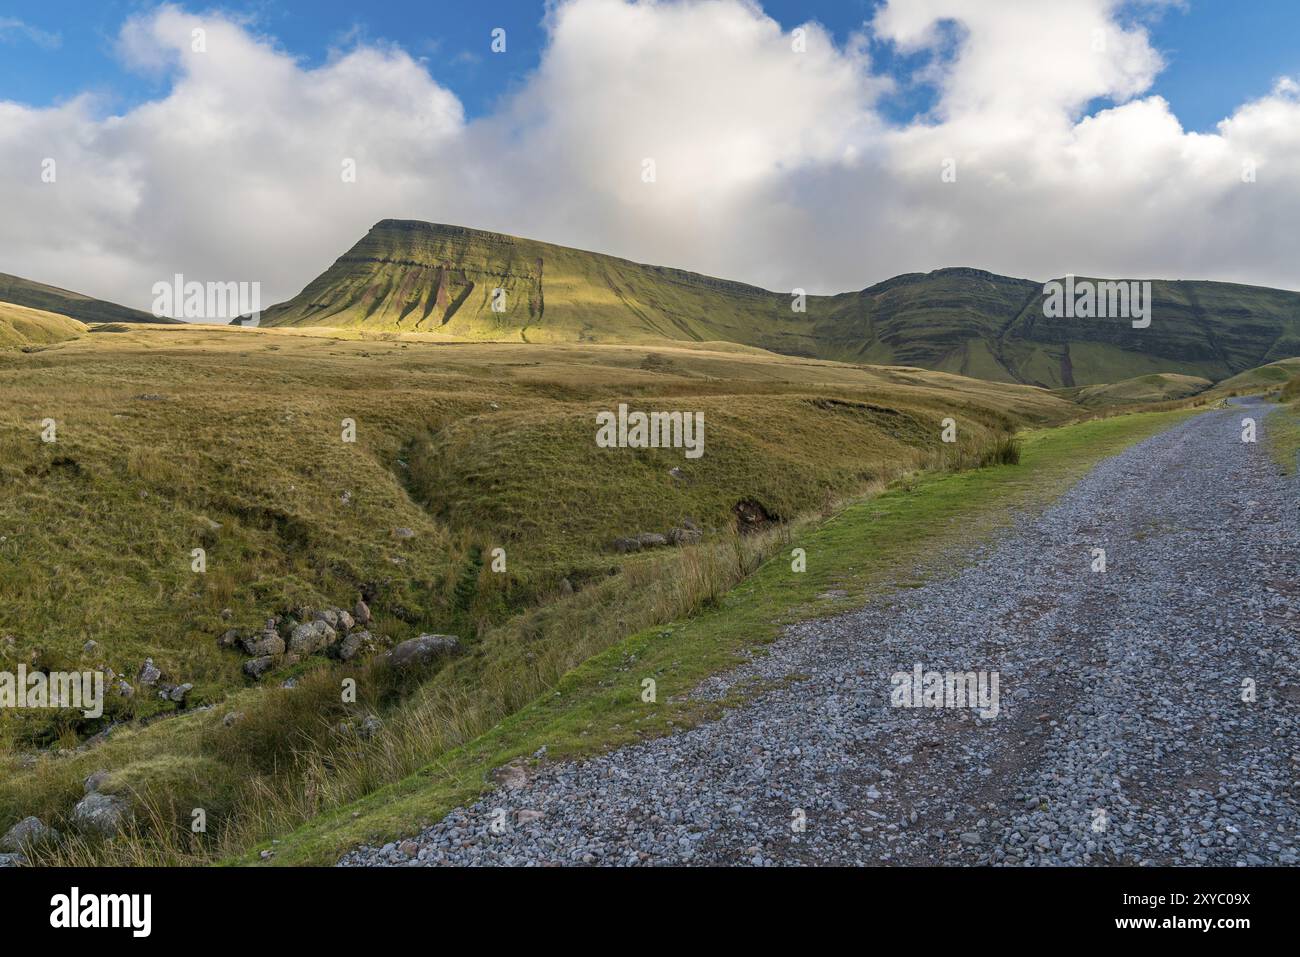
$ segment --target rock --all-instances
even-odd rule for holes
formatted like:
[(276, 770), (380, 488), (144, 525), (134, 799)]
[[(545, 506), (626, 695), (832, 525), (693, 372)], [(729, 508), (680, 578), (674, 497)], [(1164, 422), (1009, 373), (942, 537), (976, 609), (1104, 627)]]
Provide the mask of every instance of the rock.
[(356, 730), (359, 737), (365, 740), (369, 740), (383, 728), (383, 722), (377, 715), (369, 714), (362, 721)]
[(661, 547), (668, 544), (668, 540), (666, 536), (662, 534), (653, 532), (644, 532), (637, 535), (636, 539), (639, 545), (643, 548)]
[(635, 538), (617, 538), (611, 544), (613, 550), (620, 553), (631, 553), (640, 551), (641, 545), (639, 541)]
[(363, 600), (358, 600), (353, 611), (353, 616), (357, 624), (364, 626), (370, 623), (371, 619), (371, 613), (367, 603)]
[(157, 682), (161, 675), (161, 671), (155, 665), (152, 658), (147, 658), (141, 667), (137, 677), (138, 684), (151, 685)]
[(973, 845), (981, 843), (981, 838), (979, 834), (974, 832), (962, 832), (959, 839), (964, 843)]
[(425, 634), (401, 643), (389, 652), (388, 659), (394, 667), (405, 668), (427, 664), (441, 656), (453, 653), (459, 650), (459, 640), (457, 636), (430, 634)]
[(98, 642), (94, 640), (88, 640), (83, 646), (82, 651), (83, 655), (90, 656), (96, 654), (98, 651), (100, 646)]
[(356, 623), (354, 617), (344, 609), (336, 609), (338, 624), (336, 627), (343, 629), (341, 630), (349, 631), (355, 627)]
[(0, 868), (26, 866), (27, 862), (24, 856), (19, 854), (0, 853)]
[(83, 784), (84, 794), (90, 794), (96, 792), (108, 779), (111, 773), (107, 770), (101, 769), (93, 773), (83, 780)]
[(401, 539), (409, 539), (415, 537), (415, 532), (411, 529), (407, 527), (398, 527), (393, 530), (394, 537)]
[(372, 639), (371, 634), (365, 630), (352, 631), (345, 636), (335, 649), (335, 656), (342, 661), (348, 661), (355, 657)]
[(519, 826), (525, 826), (536, 821), (541, 820), (544, 816), (544, 812), (539, 810), (527, 809), (522, 809), (516, 812), (516, 824)]
[(686, 473), (679, 467), (674, 467), (670, 469), (668, 474), (675, 480), (680, 481), (686, 481)]
[(288, 644), (288, 650), (294, 654), (303, 655), (310, 655), (326, 648), (334, 643), (337, 638), (337, 631), (322, 619), (297, 625), (292, 631)]
[(336, 630), (340, 628), (339, 609), (330, 608), (317, 611), (310, 616), (313, 621), (322, 622), (326, 623), (332, 628)]
[(257, 637), (249, 636), (242, 641), (241, 645), (245, 652), (254, 657), (283, 654), (286, 649), (286, 642), (273, 630), (261, 632)]
[(573, 594), (575, 590), (572, 584), (568, 578), (563, 578), (560, 584), (560, 592), (565, 595), (569, 595)]
[(160, 690), (160, 696), (173, 702), (183, 704), (188, 694), (194, 687), (192, 683), (184, 683), (184, 684), (173, 686), (166, 686), (164, 690)]
[(220, 616), (223, 621), (229, 621), (233, 616), (233, 610), (229, 608), (225, 608), (220, 611)]
[(134, 687), (123, 679), (118, 681), (115, 686), (117, 692), (120, 697), (129, 698), (134, 695)]
[(223, 717), (222, 723), (224, 727), (231, 727), (243, 719), (245, 715), (241, 712), (230, 712)]
[(72, 820), (82, 830), (93, 831), (110, 838), (120, 833), (130, 817), (130, 805), (120, 797), (93, 792), (82, 799), (73, 809)]
[(256, 658), (251, 658), (245, 661), (243, 665), (243, 671), (245, 675), (251, 678), (258, 679), (273, 667), (274, 661), (273, 657), (268, 655)]
[(675, 527), (669, 530), (667, 537), (669, 542), (676, 546), (690, 545), (700, 543), (702, 536), (701, 532), (697, 529), (685, 527)]
[(223, 633), (217, 640), (218, 647), (222, 649), (229, 649), (233, 648), (240, 643), (240, 631), (236, 628), (232, 628)]
[(34, 816), (30, 816), (20, 821), (8, 830), (0, 839), (0, 850), (17, 854), (48, 844), (57, 843), (61, 836), (57, 830), (44, 824), (40, 819)]

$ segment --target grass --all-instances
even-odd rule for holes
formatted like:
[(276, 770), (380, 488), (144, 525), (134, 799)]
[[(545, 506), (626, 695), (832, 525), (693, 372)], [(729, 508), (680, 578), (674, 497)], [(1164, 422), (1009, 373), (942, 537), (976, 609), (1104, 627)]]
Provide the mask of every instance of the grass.
[(1300, 373), (1287, 380), (1278, 397), (1283, 406), (1276, 410), (1268, 417), (1265, 438), (1272, 456), (1286, 475), (1295, 475), (1300, 464)]
[[(592, 657), (632, 633), (704, 611), (768, 556), (783, 531), (737, 535), (734, 508), (744, 500), (788, 521), (816, 517), (919, 468), (964, 468), (1015, 455), (1010, 430), (1076, 415), (1079, 407), (1044, 391), (904, 368), (872, 368), (720, 348), (447, 344), (358, 333), (350, 339), (291, 331), (115, 325), (33, 353), (0, 354), (0, 652), (43, 669), (107, 668), (133, 682), (141, 661), (152, 657), (167, 681), (194, 683), (186, 714), (140, 687), (132, 698), (110, 695), (106, 723), (53, 711), (0, 714), (0, 830), (31, 813), (64, 830), (86, 775), (109, 770), (108, 788), (132, 797), (140, 830), (134, 841), (64, 844), (62, 860), (203, 862), (231, 854), (390, 783), (492, 729)], [(239, 671), (243, 656), (217, 648), (217, 635), (304, 607), (351, 606), (362, 593), (376, 614), (372, 630), (391, 642), (428, 631), (458, 633), (467, 652), (412, 686), (375, 670), (307, 659), (251, 685)], [(621, 401), (643, 409), (699, 409), (706, 415), (706, 455), (689, 461), (677, 450), (597, 450), (594, 414)], [(707, 532), (701, 546), (626, 556), (610, 551), (612, 538), (676, 526), (689, 517)], [(199, 839), (187, 832), (193, 806), (209, 810), (209, 832)], [(384, 733), (362, 742), (354, 731), (370, 714), (383, 718)], [(339, 699), (341, 679), (355, 677), (363, 694), (354, 706)], [(958, 422), (958, 443), (938, 442), (947, 417)], [(496, 574), (486, 559), (501, 546), (508, 569)], [(190, 570), (194, 548), (206, 550), (206, 573)], [(118, 723), (109, 738), (84, 746), (108, 721)], [(357, 424), (357, 442), (342, 442), (343, 419)], [(56, 422), (57, 442), (40, 439), (45, 419)]]
[(87, 331), (85, 325), (65, 316), (0, 301), (0, 350), (20, 349), (31, 350), (55, 343), (71, 340)]
[[(683, 698), (701, 679), (737, 663), (740, 654), (777, 638), (784, 624), (849, 608), (866, 591), (915, 582), (917, 576), (946, 573), (947, 550), (977, 540), (1014, 520), (1014, 510), (1040, 508), (1098, 460), (1172, 424), (1189, 413), (1122, 415), (1024, 435), (1020, 463), (966, 472), (916, 474), (885, 492), (839, 509), (828, 521), (799, 526), (770, 546), (771, 555), (737, 586), (704, 603), (698, 615), (637, 631), (572, 668), (526, 706), (481, 735), (435, 757), (417, 771), (358, 800), (327, 811), (260, 847), (273, 850), (272, 864), (327, 864), (360, 842), (381, 842), (415, 831), (488, 790), (490, 771), (512, 760), (527, 759), (545, 746), (547, 760), (574, 758), (670, 732), (715, 715), (727, 702), (706, 705)], [(658, 704), (642, 703), (640, 682), (650, 676), (658, 683)], [(790, 548), (806, 550), (807, 571), (792, 573)], [(758, 562), (769, 549), (758, 549), (741, 564)], [(250, 864), (258, 859), (251, 854), (233, 860)]]

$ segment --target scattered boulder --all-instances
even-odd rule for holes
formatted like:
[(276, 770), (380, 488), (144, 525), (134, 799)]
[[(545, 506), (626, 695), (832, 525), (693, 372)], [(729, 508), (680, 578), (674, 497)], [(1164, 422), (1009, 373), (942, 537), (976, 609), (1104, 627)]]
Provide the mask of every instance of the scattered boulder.
[(95, 655), (98, 651), (100, 646), (98, 642), (94, 640), (88, 640), (83, 646), (82, 653), (86, 656), (90, 656)]
[(565, 578), (561, 580), (559, 588), (561, 593), (565, 595), (569, 595), (573, 594), (575, 590), (572, 584), (568, 578)]
[(666, 536), (662, 534), (653, 532), (642, 532), (635, 537), (637, 541), (642, 548), (662, 547), (668, 544), (668, 540)]
[(670, 543), (676, 546), (691, 545), (699, 543), (702, 538), (702, 533), (697, 529), (685, 527), (674, 527), (667, 533), (667, 538)]
[(138, 674), (137, 679), (138, 683), (145, 685), (152, 685), (156, 683), (161, 676), (161, 671), (155, 665), (152, 658), (146, 658)]
[(115, 686), (116, 690), (119, 697), (129, 698), (133, 696), (135, 691), (133, 686), (123, 679), (120, 679)]
[(114, 795), (108, 795), (92, 791), (73, 808), (72, 821), (83, 830), (95, 832), (110, 838), (120, 833), (130, 818), (130, 806), (125, 800)]
[(47, 844), (57, 843), (61, 836), (57, 830), (44, 824), (40, 819), (34, 816), (30, 816), (20, 821), (8, 830), (0, 839), (0, 851), (10, 852), (16, 854)]
[(190, 682), (179, 685), (164, 684), (159, 687), (158, 696), (164, 700), (168, 700), (179, 704), (183, 704), (187, 695), (194, 687)]
[(375, 736), (383, 727), (383, 721), (377, 716), (369, 713), (362, 721), (357, 728), (357, 735), (364, 740), (368, 740)]
[(244, 714), (238, 711), (228, 713), (223, 717), (222, 722), (223, 726), (229, 728), (244, 718)]
[(353, 616), (357, 624), (364, 626), (370, 623), (371, 619), (371, 613), (367, 603), (363, 600), (358, 600), (353, 611)]
[(110, 772), (106, 770), (98, 770), (87, 777), (83, 782), (84, 794), (90, 794), (96, 792), (109, 778)]
[(686, 473), (679, 467), (674, 467), (669, 470), (669, 474), (674, 480), (681, 481), (686, 481)]
[(229, 621), (233, 616), (233, 610), (229, 608), (225, 608), (221, 610), (220, 615), (223, 621)]
[(617, 538), (611, 544), (613, 550), (620, 553), (632, 553), (640, 551), (642, 547), (640, 541), (636, 538)]
[(354, 618), (348, 611), (341, 609), (336, 609), (337, 619), (338, 623), (336, 627), (348, 632), (355, 627), (356, 623)]
[(243, 671), (246, 676), (254, 679), (258, 679), (273, 667), (274, 660), (271, 655), (247, 659), (243, 665)]
[(335, 649), (335, 654), (338, 659), (346, 662), (353, 658), (368, 644), (373, 640), (369, 631), (363, 630), (349, 632), (341, 641)]
[(388, 659), (394, 667), (403, 668), (425, 665), (442, 656), (454, 653), (460, 649), (458, 636), (431, 634), (426, 634), (400, 643), (389, 652)]
[(316, 611), (307, 616), (310, 620), (316, 622), (323, 622), (327, 624), (332, 628), (336, 630), (340, 629), (339, 610), (330, 608)]
[(241, 646), (248, 655), (255, 657), (270, 656), (283, 654), (286, 649), (286, 643), (275, 630), (271, 629), (263, 632), (256, 636), (248, 636), (241, 642)]
[(292, 631), (288, 644), (288, 650), (294, 654), (303, 655), (310, 655), (326, 648), (334, 643), (337, 638), (337, 631), (323, 620), (317, 620), (298, 625)]
[(415, 537), (415, 532), (408, 527), (398, 527), (393, 530), (394, 537), (401, 539), (409, 539)]
[(217, 640), (218, 647), (224, 649), (229, 649), (234, 647), (240, 643), (241, 634), (238, 628), (232, 628), (223, 633)]

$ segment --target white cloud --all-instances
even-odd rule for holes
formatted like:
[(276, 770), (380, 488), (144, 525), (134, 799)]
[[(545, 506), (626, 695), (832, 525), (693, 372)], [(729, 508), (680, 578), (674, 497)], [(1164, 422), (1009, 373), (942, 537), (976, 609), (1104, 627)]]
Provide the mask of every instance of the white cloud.
[[(908, 50), (930, 49), (938, 102), (932, 113), (902, 127), (882, 120), (876, 104), (892, 81), (873, 72), (864, 41), (838, 48), (817, 24), (808, 24), (805, 53), (757, 5), (736, 0), (570, 0), (553, 9), (542, 64), (493, 115), (467, 122), (455, 95), (432, 79), (425, 63), (396, 48), (359, 43), (315, 70), (306, 68), (246, 23), (165, 6), (126, 23), (118, 47), (131, 67), (171, 74), (167, 95), (114, 117), (88, 96), (46, 110), (0, 103), (0, 268), (147, 308), (151, 284), (178, 271), (196, 279), (261, 280), (267, 302), (292, 295), (382, 217), (422, 218), (504, 231), (782, 288), (853, 290), (900, 272), (966, 264), (1038, 279), (1065, 273), (1230, 279), (1296, 287), (1292, 231), (1300, 207), (1300, 86), (1288, 79), (1205, 134), (1185, 132), (1162, 98), (1146, 95), (1162, 64), (1143, 27), (1111, 0), (916, 0), (887, 2), (865, 29)], [(57, 184), (40, 182), (41, 158), (58, 161)], [(190, 49), (194, 27), (206, 28), (206, 54)], [(339, 177), (344, 158), (357, 160), (357, 183)], [(655, 160), (657, 182), (642, 182), (642, 161)], [(955, 160), (957, 182), (941, 182), (942, 165)], [(1256, 183), (1241, 182), (1246, 162), (1256, 164)], [(1113, 105), (1086, 116), (1099, 98)]]

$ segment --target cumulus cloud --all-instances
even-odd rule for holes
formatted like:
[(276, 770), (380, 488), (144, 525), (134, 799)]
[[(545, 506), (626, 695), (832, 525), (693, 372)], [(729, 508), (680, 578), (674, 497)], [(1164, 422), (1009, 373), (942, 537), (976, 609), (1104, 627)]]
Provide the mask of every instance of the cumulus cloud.
[[(420, 218), (504, 231), (777, 287), (843, 292), (903, 272), (962, 264), (1041, 279), (1069, 272), (1127, 277), (1214, 278), (1296, 287), (1291, 235), (1300, 205), (1300, 86), (1287, 78), (1205, 134), (1184, 131), (1164, 99), (1147, 94), (1163, 63), (1140, 20), (1114, 0), (889, 0), (846, 46), (806, 23), (799, 43), (753, 3), (742, 0), (567, 0), (551, 9), (541, 65), (492, 114), (468, 122), (454, 94), (402, 49), (360, 43), (309, 70), (248, 23), (167, 5), (127, 21), (118, 44), (127, 64), (171, 76), (165, 96), (113, 116), (89, 95), (45, 110), (0, 101), (0, 268), (147, 308), (151, 284), (178, 271), (193, 279), (261, 280), (267, 302), (292, 295), (381, 217)], [(876, 72), (868, 52), (872, 40), (925, 56), (913, 81), (935, 85), (935, 107), (904, 125), (886, 121), (879, 106), (895, 81)], [(57, 183), (40, 181), (43, 158), (57, 160)], [(347, 159), (356, 163), (356, 183), (344, 182), (339, 170)], [(194, 29), (205, 30), (205, 51), (194, 50)]]

